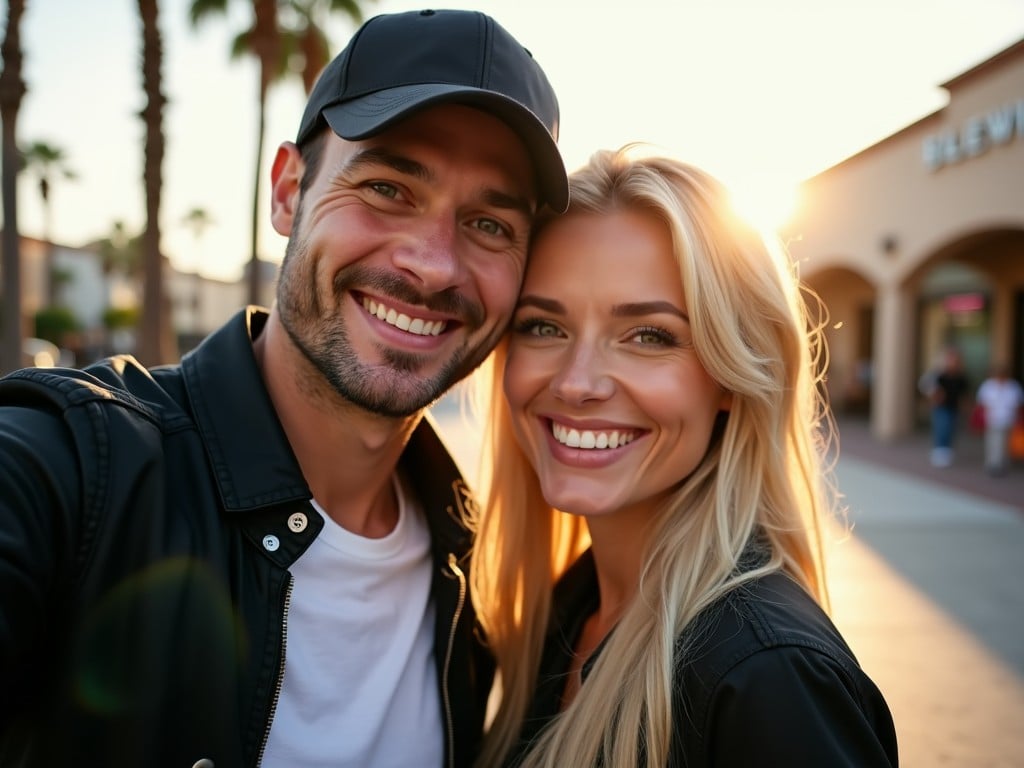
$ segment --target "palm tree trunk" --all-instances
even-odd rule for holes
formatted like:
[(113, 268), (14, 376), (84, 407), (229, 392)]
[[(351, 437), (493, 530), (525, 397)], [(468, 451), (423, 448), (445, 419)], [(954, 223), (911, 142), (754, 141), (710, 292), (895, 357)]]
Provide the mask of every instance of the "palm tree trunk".
[(158, 24), (158, 0), (137, 0), (143, 28), (143, 79), (147, 102), (141, 116), (146, 126), (145, 157), (143, 177), (146, 197), (146, 226), (143, 235), (143, 305), (138, 352), (139, 359), (145, 366), (173, 362), (177, 356), (169, 321), (170, 308), (165, 298), (163, 286), (164, 258), (160, 250), (160, 233), (159, 218), (162, 188), (162, 163), (164, 152), (164, 137), (162, 129), (162, 113), (166, 101), (161, 89), (162, 42)]
[(21, 75), (22, 55), (20, 40), (20, 23), (25, 7), (24, 0), (9, 0), (6, 33), (1, 49), (4, 67), (0, 77), (0, 119), (2, 123), (2, 184), (3, 231), (2, 246), (3, 308), (0, 320), (0, 375), (20, 367), (23, 333), (21, 311), (21, 267), (20, 238), (17, 221), (16, 179), (20, 164), (16, 138), (16, 124), (21, 101), (26, 89)]
[(281, 61), (281, 42), (278, 24), (279, 0), (253, 0), (253, 25), (251, 45), (259, 61), (260, 74), (258, 128), (253, 206), (251, 230), (251, 251), (249, 275), (249, 304), (262, 304), (262, 278), (258, 250), (263, 146), (265, 141), (266, 104), (270, 85), (274, 79)]
[(251, 228), (251, 248), (248, 291), (248, 304), (262, 304), (262, 277), (258, 249), (259, 222), (260, 210), (262, 166), (263, 149), (265, 138), (265, 119), (267, 90), (266, 86), (261, 85), (259, 101), (258, 130), (255, 166), (254, 192)]
[(52, 209), (50, 203), (50, 186), (47, 177), (43, 176), (40, 180), (39, 186), (43, 210), (43, 238), (45, 242), (46, 290), (47, 306), (52, 307), (57, 306), (59, 298), (58, 281), (55, 249), (52, 237)]

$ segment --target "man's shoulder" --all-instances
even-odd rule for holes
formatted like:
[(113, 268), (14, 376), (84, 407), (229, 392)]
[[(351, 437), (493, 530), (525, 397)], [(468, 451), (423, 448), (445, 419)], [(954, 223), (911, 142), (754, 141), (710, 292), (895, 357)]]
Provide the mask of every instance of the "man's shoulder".
[(166, 420), (168, 413), (176, 412), (180, 397), (176, 392), (181, 378), (177, 366), (161, 369), (156, 376), (130, 355), (121, 355), (108, 358), (82, 369), (52, 368), (26, 368), (11, 373), (0, 380), (0, 406), (39, 407), (64, 411), (89, 405), (116, 407), (150, 420)]
[(0, 406), (44, 407), (64, 410), (83, 405), (116, 406), (145, 418), (160, 422), (170, 428), (190, 421), (186, 380), (186, 366), (192, 369), (192, 378), (205, 381), (230, 381), (235, 388), (243, 375), (235, 358), (247, 356), (251, 364), (251, 342), (247, 330), (249, 323), (264, 319), (254, 307), (245, 312), (240, 312), (177, 363), (147, 367), (131, 354), (114, 355), (80, 369), (60, 368), (28, 368), (15, 371), (0, 379)]

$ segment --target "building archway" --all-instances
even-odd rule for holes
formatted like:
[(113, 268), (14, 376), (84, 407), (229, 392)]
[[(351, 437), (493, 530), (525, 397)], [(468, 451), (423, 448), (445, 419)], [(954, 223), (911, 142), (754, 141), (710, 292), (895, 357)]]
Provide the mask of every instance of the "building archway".
[(945, 244), (921, 262), (921, 266), (908, 278), (907, 287), (917, 298), (916, 317), (918, 358), (915, 362), (914, 377), (919, 376), (930, 367), (943, 347), (953, 346), (960, 350), (972, 388), (976, 388), (995, 364), (1006, 363), (1019, 380), (1024, 372), (1024, 350), (1021, 330), (1024, 325), (1024, 229), (993, 229), (972, 233)]
[(821, 300), (827, 311), (824, 326), (824, 334), (828, 352), (825, 385), (833, 411), (838, 415), (866, 419), (870, 413), (873, 386), (874, 354), (874, 323), (876, 288), (865, 276), (851, 269), (838, 266), (819, 271), (805, 281)]

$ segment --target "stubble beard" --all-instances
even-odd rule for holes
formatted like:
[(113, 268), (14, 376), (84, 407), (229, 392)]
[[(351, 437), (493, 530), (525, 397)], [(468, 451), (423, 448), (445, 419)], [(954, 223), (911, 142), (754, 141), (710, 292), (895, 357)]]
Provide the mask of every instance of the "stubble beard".
[[(435, 402), (453, 385), (466, 376), (482, 362), (490, 348), (490, 340), (474, 349), (463, 343), (434, 376), (424, 378), (416, 375), (424, 366), (435, 363), (431, 355), (411, 353), (378, 346), (383, 363), (369, 364), (360, 360), (342, 319), (340, 307), (350, 289), (356, 286), (461, 317), (469, 334), (482, 324), (483, 310), (453, 293), (424, 298), (406, 282), (393, 275), (355, 264), (341, 270), (335, 277), (328, 305), (324, 304), (318, 291), (313, 254), (298, 234), (293, 234), (288, 243), (277, 290), (278, 311), (283, 327), (296, 347), (321, 375), (331, 389), (343, 399), (368, 412), (391, 418), (409, 417)], [(297, 215), (296, 231), (301, 230), (300, 219)]]

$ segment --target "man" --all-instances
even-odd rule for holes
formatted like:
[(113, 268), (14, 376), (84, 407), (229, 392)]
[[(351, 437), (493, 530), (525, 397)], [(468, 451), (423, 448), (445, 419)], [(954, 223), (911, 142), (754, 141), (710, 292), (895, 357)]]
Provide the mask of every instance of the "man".
[(932, 447), (930, 454), (930, 461), (933, 466), (943, 468), (951, 466), (954, 460), (954, 445), (957, 433), (960, 404), (968, 392), (969, 383), (963, 368), (962, 358), (958, 349), (952, 346), (944, 349), (938, 366), (924, 375), (919, 381), (919, 389), (929, 400), (931, 413)]
[(282, 144), (273, 163), (272, 222), (289, 240), (273, 310), (244, 310), (175, 367), (142, 370), (131, 358), (116, 358), (83, 371), (20, 371), (0, 382), (0, 651), (5, 692), (0, 707), (0, 765), (153, 766), (458, 766), (470, 764), (479, 738), (493, 666), (475, 631), (475, 617), (466, 592), (469, 493), (422, 410), (484, 359), (510, 319), (522, 275), (532, 217), (541, 204), (565, 209), (568, 187), (557, 147), (558, 109), (554, 92), (531, 55), (491, 18), (468, 11), (425, 11), (376, 17), (365, 24), (322, 75), (308, 102), (295, 143)]

